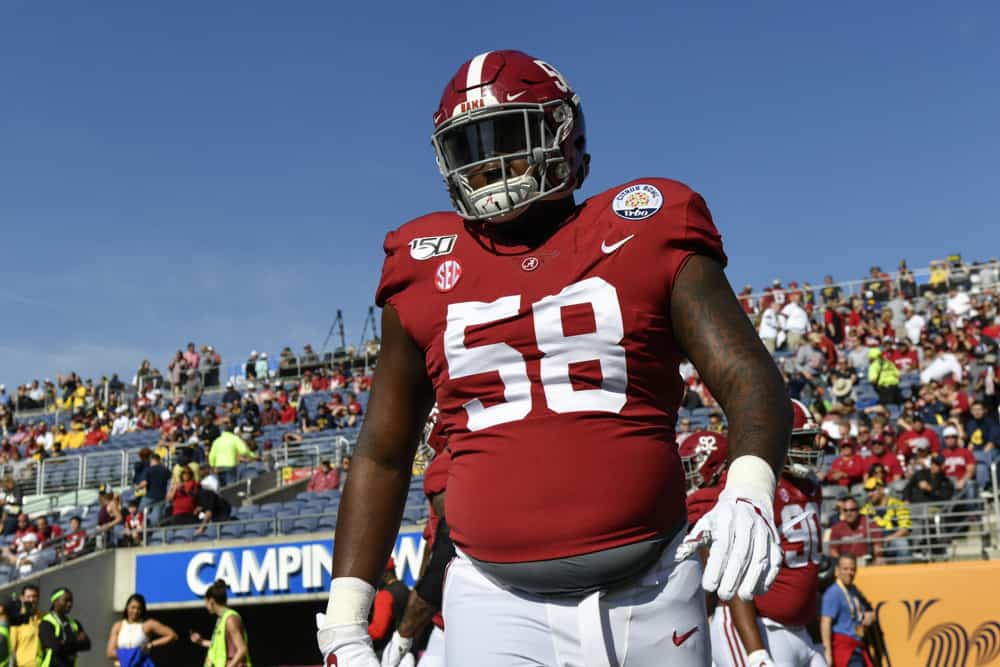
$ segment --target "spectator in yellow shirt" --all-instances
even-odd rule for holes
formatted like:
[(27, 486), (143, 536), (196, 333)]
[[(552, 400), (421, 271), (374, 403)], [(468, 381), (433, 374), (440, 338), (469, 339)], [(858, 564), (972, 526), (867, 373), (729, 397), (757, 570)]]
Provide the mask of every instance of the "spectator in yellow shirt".
[(20, 599), (22, 613), (29, 617), (26, 623), (11, 626), (10, 631), (10, 639), (11, 649), (17, 665), (32, 666), (36, 664), (39, 641), (38, 636), (38, 629), (43, 615), (39, 608), (39, 588), (33, 584), (27, 584), (22, 589)]
[(63, 449), (75, 449), (80, 448), (84, 445), (86, 437), (86, 432), (82, 423), (74, 420), (71, 425), (70, 431), (66, 436), (63, 443)]

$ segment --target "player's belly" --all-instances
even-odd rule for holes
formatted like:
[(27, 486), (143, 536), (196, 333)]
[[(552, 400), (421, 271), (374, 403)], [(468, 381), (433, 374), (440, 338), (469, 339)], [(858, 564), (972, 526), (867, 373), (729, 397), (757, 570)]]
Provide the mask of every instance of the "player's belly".
[(450, 446), (455, 454), (449, 472), (446, 502), (452, 536), (457, 546), (476, 560), (505, 563), (553, 559), (598, 551), (650, 539), (671, 529), (685, 515), (683, 475), (670, 432), (654, 435), (646, 431), (629, 432), (614, 420), (595, 420), (576, 432), (569, 423), (562, 429), (550, 419), (522, 422), (516, 432), (492, 431), (454, 439)]

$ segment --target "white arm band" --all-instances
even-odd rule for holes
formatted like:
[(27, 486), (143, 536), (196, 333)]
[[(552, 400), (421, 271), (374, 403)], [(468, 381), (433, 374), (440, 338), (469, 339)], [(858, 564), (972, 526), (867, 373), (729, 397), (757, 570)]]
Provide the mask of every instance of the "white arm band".
[(330, 593), (325, 620), (326, 626), (366, 623), (376, 591), (372, 585), (362, 579), (353, 577), (337, 577), (332, 580)]
[(774, 498), (776, 486), (776, 477), (770, 465), (763, 458), (753, 455), (743, 455), (730, 462), (726, 487), (741, 488), (760, 493), (762, 498)]

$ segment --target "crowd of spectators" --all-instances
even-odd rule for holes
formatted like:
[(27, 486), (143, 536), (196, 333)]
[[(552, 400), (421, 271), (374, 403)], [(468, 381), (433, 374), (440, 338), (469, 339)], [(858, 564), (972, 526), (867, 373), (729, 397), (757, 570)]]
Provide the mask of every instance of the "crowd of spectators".
[[(830, 522), (831, 550), (880, 561), (905, 562), (912, 558), (913, 504), (946, 506), (961, 516), (962, 502), (992, 496), (991, 466), (1000, 458), (1000, 425), (998, 421), (998, 342), (1000, 335), (1000, 277), (996, 261), (967, 265), (957, 257), (933, 263), (926, 283), (920, 285), (904, 261), (893, 276), (874, 266), (853, 295), (827, 276), (819, 287), (791, 282), (784, 288), (779, 279), (758, 295), (748, 285), (738, 297), (765, 345), (775, 356), (792, 396), (807, 405), (822, 429), (816, 441), (828, 453), (821, 474), (825, 498), (838, 499), (838, 513)], [(686, 369), (686, 408), (714, 407), (715, 403), (691, 366)], [(944, 522), (949, 529), (959, 533), (963, 527)]]
[[(206, 391), (219, 383), (221, 359), (212, 346), (189, 344), (173, 356), (164, 375), (143, 360), (130, 386), (113, 376), (109, 381), (81, 380), (74, 372), (56, 382), (36, 382), (19, 388), (13, 397), (0, 385), (0, 463), (6, 476), (0, 484), (0, 531), (10, 543), (0, 550), (0, 564), (13, 568), (12, 577), (27, 573), (55, 550), (60, 558), (72, 559), (100, 545), (127, 546), (141, 544), (146, 529), (162, 526), (195, 525), (197, 535), (211, 522), (229, 520), (232, 508), (219, 489), (235, 481), (240, 463), (257, 460), (263, 452), (282, 443), (261, 438), (264, 426), (291, 425), (284, 442), (293, 445), (305, 433), (349, 428), (359, 425), (363, 410), (358, 394), (370, 389), (370, 376), (336, 364), (321, 363), (308, 344), (296, 364), (317, 363), (305, 369), (301, 377), (281, 377), (268, 367), (266, 354), (252, 354), (243, 378), (231, 379), (207, 402)], [(96, 524), (89, 532), (80, 516), (71, 517), (64, 535), (58, 525), (50, 525), (47, 513), (32, 519), (22, 512), (25, 486), (39, 460), (62, 457), (67, 451), (98, 447), (110, 439), (137, 431), (156, 431), (157, 443), (140, 450), (132, 474), (133, 485), (116, 493), (104, 484), (100, 490)], [(342, 469), (331, 467), (317, 488), (336, 489), (347, 470), (349, 458)], [(311, 412), (302, 409), (302, 396), (328, 391), (331, 397)], [(54, 426), (30, 411), (58, 411), (65, 421)]]

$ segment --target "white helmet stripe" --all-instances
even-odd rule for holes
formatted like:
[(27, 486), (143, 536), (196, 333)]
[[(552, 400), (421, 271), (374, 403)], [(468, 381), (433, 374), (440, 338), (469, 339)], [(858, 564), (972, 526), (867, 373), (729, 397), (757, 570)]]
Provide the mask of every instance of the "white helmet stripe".
[(491, 52), (486, 52), (476, 56), (470, 61), (467, 72), (466, 83), (466, 99), (481, 99), (483, 90), (479, 87), (482, 83), (482, 77), (483, 67), (487, 58)]

